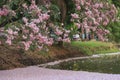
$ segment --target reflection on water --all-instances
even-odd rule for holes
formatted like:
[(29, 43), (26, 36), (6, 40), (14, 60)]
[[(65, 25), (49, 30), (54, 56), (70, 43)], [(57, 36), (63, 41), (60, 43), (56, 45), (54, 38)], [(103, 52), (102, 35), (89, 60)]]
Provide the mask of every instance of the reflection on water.
[(82, 59), (78, 60), (71, 61), (65, 62), (63, 62), (57, 65), (51, 66), (46, 66), (49, 68), (58, 69), (67, 70), (82, 71), (98, 72), (103, 73), (107, 73), (120, 74), (120, 55), (113, 55), (115, 56), (111, 55), (113, 56), (105, 56), (100, 58), (96, 58), (84, 59), (80, 60)]

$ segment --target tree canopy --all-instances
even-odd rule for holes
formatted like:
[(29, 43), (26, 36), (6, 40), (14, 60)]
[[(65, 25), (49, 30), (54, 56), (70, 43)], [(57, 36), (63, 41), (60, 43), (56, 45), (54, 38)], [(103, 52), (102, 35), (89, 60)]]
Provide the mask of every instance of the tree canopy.
[[(56, 0), (58, 1), (52, 0), (0, 0), (3, 2), (0, 2), (0, 27), (3, 27), (0, 29), (0, 33), (4, 33), (5, 37), (5, 40), (1, 40), (1, 44), (4, 43), (6, 43), (10, 45), (15, 44), (19, 45), (17, 46), (27, 50), (33, 47), (41, 49), (45, 47), (43, 46), (48, 46), (60, 41), (69, 42), (70, 42), (70, 38), (69, 36), (72, 31), (75, 26), (76, 30), (81, 29), (81, 31), (87, 32), (92, 32), (96, 34), (100, 40), (104, 41), (105, 40), (104, 36), (110, 32), (107, 29), (106, 31), (106, 26), (110, 23), (116, 21), (117, 17), (116, 18), (117, 11), (116, 7), (111, 3), (106, 1), (92, 0), (70, 0), (70, 2), (69, 2), (66, 0)], [(67, 24), (68, 25), (72, 23), (73, 24), (70, 28), (66, 28)], [(3, 38), (3, 37), (4, 36), (0, 37)]]

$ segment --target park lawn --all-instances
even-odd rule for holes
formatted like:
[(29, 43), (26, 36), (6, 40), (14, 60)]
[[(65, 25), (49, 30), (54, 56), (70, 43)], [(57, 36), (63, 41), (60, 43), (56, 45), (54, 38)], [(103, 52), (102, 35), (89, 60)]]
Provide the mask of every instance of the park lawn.
[(82, 52), (82, 53), (87, 55), (98, 54), (111, 53), (115, 52), (119, 52), (120, 50), (112, 43), (108, 42), (94, 41), (83, 41), (85, 42), (77, 41), (72, 41), (71, 44), (72, 47), (76, 47), (76, 49), (77, 49)]

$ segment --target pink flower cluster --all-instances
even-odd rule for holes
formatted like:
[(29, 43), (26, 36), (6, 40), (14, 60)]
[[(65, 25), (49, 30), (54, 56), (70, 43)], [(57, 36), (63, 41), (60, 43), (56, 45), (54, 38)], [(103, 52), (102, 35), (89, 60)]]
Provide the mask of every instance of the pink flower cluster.
[[(30, 49), (31, 46), (35, 46), (37, 48), (41, 49), (45, 46), (47, 45), (48, 46), (52, 45), (54, 42), (59, 41), (70, 42), (70, 40), (68, 36), (69, 36), (70, 31), (66, 30), (63, 28), (55, 25), (51, 23), (53, 25), (51, 25), (46, 22), (50, 19), (50, 15), (47, 14), (51, 11), (50, 10), (46, 11), (42, 10), (41, 8), (36, 5), (35, 0), (31, 0), (31, 5), (27, 5), (25, 2), (22, 6), (22, 8), (25, 10), (21, 13), (27, 13), (30, 17), (25, 16), (22, 18), (22, 22), (24, 23), (20, 24), (22, 23), (18, 23), (21, 25), (17, 26), (13, 25), (9, 27), (6, 31), (7, 37), (6, 43), (10, 45), (15, 41), (18, 41), (19, 46), (25, 49), (26, 50)], [(52, 34), (51, 29), (56, 37), (51, 37), (51, 32)], [(48, 5), (47, 8), (48, 10)]]
[(106, 39), (104, 36), (109, 33), (110, 33), (109, 30), (104, 29), (106, 30), (102, 29), (97, 29), (96, 35), (97, 33), (98, 37), (101, 41), (105, 41)]
[(111, 21), (115, 21), (116, 17), (117, 10), (113, 4), (108, 4), (110, 3), (100, 1), (92, 0), (73, 0), (75, 4), (76, 8), (76, 13), (72, 13), (71, 15), (72, 17), (71, 21), (72, 21), (77, 25), (75, 26), (79, 26), (77, 27), (83, 29), (81, 30), (87, 32), (87, 33), (91, 31), (97, 33), (99, 37), (100, 33), (102, 35), (104, 35), (107, 33), (103, 33), (107, 31), (103, 30), (102, 31), (104, 32), (101, 33), (102, 32), (96, 29), (100, 29), (100, 26), (104, 27), (108, 25)]
[(7, 16), (9, 14), (9, 10), (5, 7), (1, 8), (0, 9), (0, 16)]
[[(16, 37), (17, 35), (18, 37), (18, 31), (14, 26), (14, 30), (9, 28), (6, 30), (7, 34), (7, 38), (6, 43), (10, 45), (12, 45), (12, 39), (13, 41)], [(15, 29), (16, 29), (16, 30), (15, 31)]]
[[(28, 50), (29, 49), (31, 45), (36, 45), (37, 48), (42, 49), (43, 45), (48, 45), (48, 46), (53, 44), (53, 39), (48, 36), (48, 32), (49, 32), (46, 25), (47, 25), (46, 22), (49, 18), (50, 16), (49, 17), (48, 12), (42, 12), (42, 10), (36, 5), (34, 0), (32, 0), (32, 2), (30, 6), (28, 6), (24, 4), (23, 7), (29, 12), (27, 13), (31, 15), (34, 17), (31, 17), (29, 20), (27, 17), (23, 17), (23, 21), (25, 24), (25, 25), (21, 27), (21, 28), (23, 32), (23, 36), (21, 37), (25, 40), (21, 43), (23, 43), (25, 47), (25, 50)], [(36, 15), (34, 16), (33, 16), (33, 12), (37, 12), (35, 13), (34, 14)]]
[(70, 15), (73, 17), (72, 18), (76, 19), (79, 18), (79, 15), (75, 13)]
[[(51, 27), (53, 31), (51, 32), (53, 32), (52, 35), (56, 35), (56, 36), (52, 38), (54, 38), (54, 42), (59, 42), (60, 41), (67, 42), (67, 43), (71, 42), (70, 38), (69, 37), (70, 30), (67, 30), (62, 27), (60, 27), (56, 25), (52, 24), (52, 26), (50, 23), (50, 29)], [(63, 25), (62, 23), (61, 25)]]
[(55, 32), (56, 36), (57, 34), (58, 36), (63, 34), (63, 32), (57, 28), (56, 28)]
[[(47, 20), (48, 20), (50, 16), (49, 17), (48, 12), (42, 11), (42, 9), (41, 9), (35, 4), (35, 0), (31, 0), (31, 5), (29, 6), (25, 3), (22, 5), (24, 9), (24, 11), (22, 13), (26, 12), (28, 15), (31, 15), (31, 17), (26, 17), (26, 16), (22, 18), (23, 23), (18, 26), (13, 25), (9, 27), (6, 31), (7, 38), (6, 43), (10, 45), (13, 45), (11, 44), (15, 41), (14, 40), (19, 42), (21, 47), (24, 46), (24, 49), (27, 50), (33, 45), (34, 45), (38, 48), (43, 49), (41, 48), (45, 46), (43, 45), (48, 45), (48, 46), (53, 44), (53, 39), (48, 36), (50, 34), (48, 34), (49, 32), (47, 26)], [(7, 9), (5, 8), (1, 10), (2, 14), (0, 14), (0, 16), (7, 15), (8, 13)]]
[(31, 10), (37, 9), (38, 8), (35, 2), (35, 0), (31, 0), (31, 4), (29, 8)]

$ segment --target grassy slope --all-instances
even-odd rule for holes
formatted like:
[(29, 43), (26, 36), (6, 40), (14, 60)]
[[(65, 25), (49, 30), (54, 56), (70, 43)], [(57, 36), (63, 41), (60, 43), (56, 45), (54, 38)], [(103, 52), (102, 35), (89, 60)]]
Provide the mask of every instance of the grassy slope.
[(71, 44), (71, 46), (75, 47), (81, 51), (83, 53), (87, 55), (97, 54), (104, 53), (118, 52), (119, 52), (119, 49), (118, 48), (114, 46), (114, 44), (107, 42), (93, 41), (82, 42), (78, 41), (73, 41)]
[[(44, 50), (40, 51), (37, 50), (33, 51), (27, 51), (25, 52), (19, 49), (18, 49), (15, 47), (3, 45), (1, 45), (0, 48), (0, 70), (9, 69), (11, 69), (19, 67), (23, 67), (28, 66), (35, 65), (48, 62), (57, 60), (62, 59), (68, 58), (71, 57), (82, 56), (84, 55), (80, 53), (80, 52), (69, 49), (67, 49), (67, 47), (52, 46), (48, 47), (49, 49), (49, 51), (48, 52)], [(74, 56), (73, 54), (74, 52)]]

